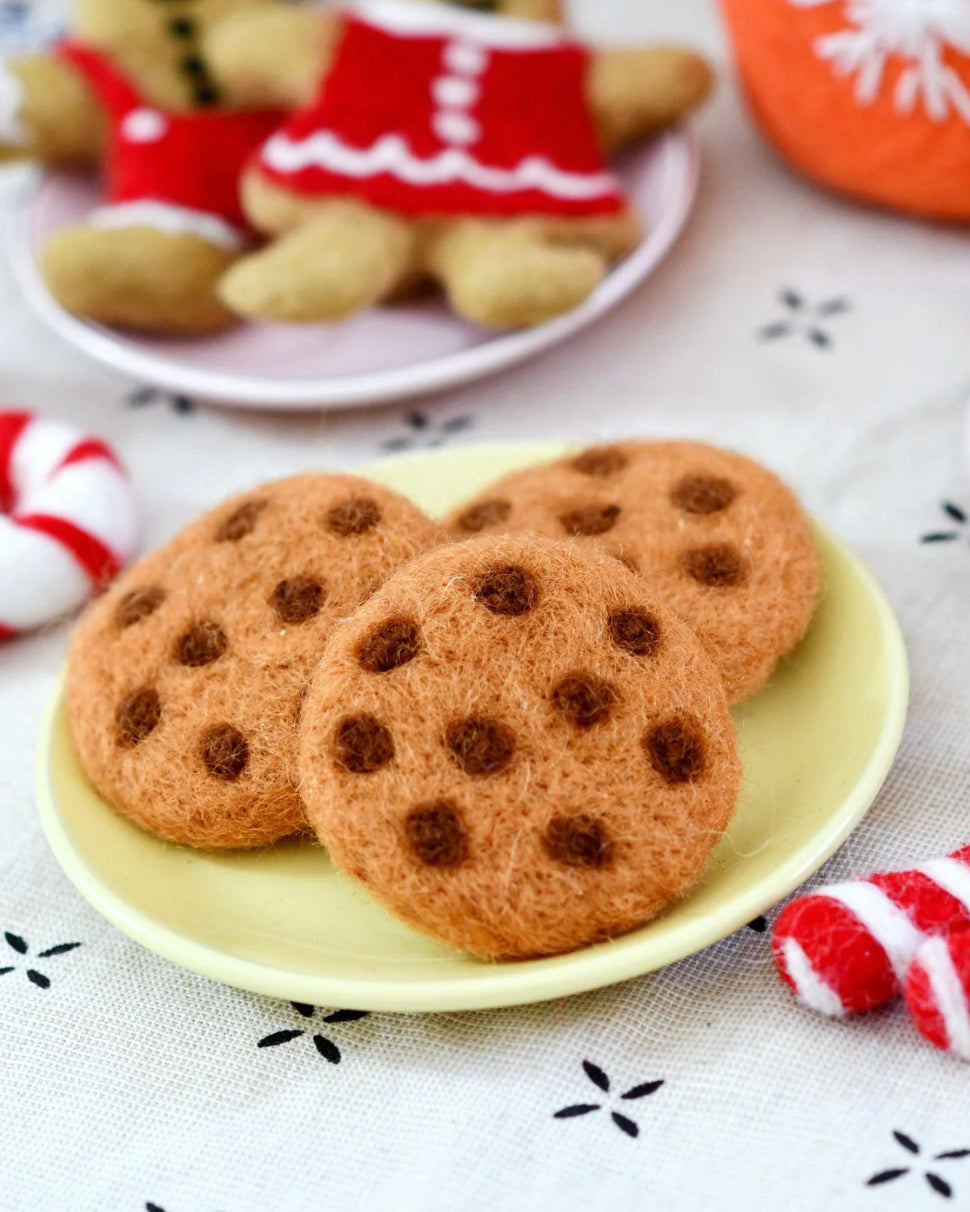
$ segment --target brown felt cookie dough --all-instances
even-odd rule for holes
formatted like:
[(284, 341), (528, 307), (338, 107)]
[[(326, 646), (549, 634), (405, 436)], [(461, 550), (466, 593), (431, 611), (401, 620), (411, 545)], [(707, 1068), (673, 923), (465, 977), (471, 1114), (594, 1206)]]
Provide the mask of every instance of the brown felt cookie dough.
[(808, 522), (797, 500), (775, 475), (753, 461), (730, 451), (695, 442), (628, 442), (592, 448), (550, 464), (535, 466), (503, 478), (454, 511), (445, 524), (458, 539), (476, 534), (531, 532), (600, 546), (649, 579), (664, 598), (694, 629), (723, 675), (729, 702), (740, 702), (762, 689), (779, 659), (801, 639), (814, 610), (819, 589), (818, 563)]
[(349, 614), (406, 561), (441, 541), (437, 527), (404, 498), (356, 476), (304, 475), (258, 487), (217, 507), (129, 570), (84, 616), (74, 637), (68, 665), (68, 706), (72, 731), (83, 766), (99, 793), (125, 815), (162, 838), (201, 847), (249, 847), (268, 843), (299, 830), (303, 823), (296, 770), (296, 729), (303, 693), (334, 623)]
[(401, 917), (433, 935), (482, 956), (519, 957), (561, 952), (627, 932), (656, 915), (695, 883), (733, 811), (741, 778), (734, 733), (719, 675), (694, 636), (647, 584), (603, 552), (531, 536), (487, 537), (434, 550), (401, 570), (350, 619), (335, 629), (309, 691), (301, 721), (300, 770), (308, 818), (335, 861)]

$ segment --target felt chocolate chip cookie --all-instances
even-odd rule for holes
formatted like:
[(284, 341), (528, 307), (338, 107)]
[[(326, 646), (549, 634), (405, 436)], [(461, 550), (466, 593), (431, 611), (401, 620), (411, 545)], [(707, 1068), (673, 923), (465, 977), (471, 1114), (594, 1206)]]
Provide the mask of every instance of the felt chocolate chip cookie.
[(456, 538), (489, 532), (531, 532), (600, 546), (649, 579), (667, 602), (692, 626), (723, 675), (729, 702), (741, 702), (762, 688), (779, 659), (800, 640), (814, 611), (819, 588), (818, 563), (807, 518), (791, 492), (769, 470), (736, 453), (696, 442), (630, 442), (592, 448), (550, 464), (532, 467), (499, 480), (451, 515), (446, 526)]
[(521, 957), (561, 952), (622, 934), (649, 920), (694, 884), (733, 812), (740, 782), (735, 736), (719, 674), (691, 631), (646, 583), (604, 552), (531, 536), (486, 537), (433, 550), (400, 571), (332, 635), (311, 685), (301, 721), (300, 770), (308, 818), (335, 861), (402, 918), (435, 936), (482, 956)]
[(347, 615), (403, 563), (441, 541), (437, 527), (405, 499), (362, 478), (323, 474), (301, 476), (265, 485), (221, 505), (130, 569), (85, 615), (75, 635), (68, 665), (68, 704), (71, 728), (82, 764), (100, 794), (126, 816), (165, 839), (202, 847), (246, 847), (269, 843), (303, 826), (296, 767), (297, 722), (305, 689), (334, 623)]

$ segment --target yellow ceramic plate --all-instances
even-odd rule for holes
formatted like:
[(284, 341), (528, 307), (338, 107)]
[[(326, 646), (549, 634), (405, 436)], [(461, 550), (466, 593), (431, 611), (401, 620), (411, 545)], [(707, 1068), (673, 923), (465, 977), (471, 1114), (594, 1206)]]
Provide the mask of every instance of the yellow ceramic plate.
[[(696, 891), (660, 919), (626, 937), (565, 956), (528, 962), (485, 963), (454, 951), (403, 926), (334, 868), (323, 851), (307, 844), (284, 844), (253, 853), (207, 854), (166, 844), (140, 831), (109, 809), (88, 785), (74, 754), (60, 697), (52, 706), (41, 732), (36, 787), (45, 832), (64, 871), (96, 909), (133, 939), (182, 966), (231, 985), (284, 999), (324, 1005), (387, 1011), (449, 1011), (519, 1004), (567, 995), (629, 978), (671, 963), (719, 940), (775, 904), (821, 865), (863, 817), (888, 772), (902, 731), (907, 701), (907, 663), (899, 628), (880, 588), (854, 555), (821, 528), (816, 534), (823, 575), (824, 594), (809, 633), (761, 694), (735, 711), (745, 774), (744, 790), (733, 822)], [(367, 472), (437, 514), (503, 472), (561, 452), (558, 444), (490, 446), (394, 457)]]

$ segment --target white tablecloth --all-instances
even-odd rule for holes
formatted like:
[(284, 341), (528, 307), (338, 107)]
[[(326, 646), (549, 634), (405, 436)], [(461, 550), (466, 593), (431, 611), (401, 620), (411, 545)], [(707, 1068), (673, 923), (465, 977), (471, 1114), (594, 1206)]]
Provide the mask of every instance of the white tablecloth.
[[(381, 1015), (324, 1023), (338, 1006), (310, 1012), (215, 985), (154, 957), (101, 920), (63, 878), (39, 831), (30, 782), (33, 738), (65, 651), (66, 627), (0, 647), (0, 934), (0, 1056), (0, 1207), (11, 1212), (279, 1212), (387, 1208), (428, 1212), (491, 1208), (912, 1209), (937, 1206), (949, 1187), (955, 1206), (970, 1206), (970, 1157), (933, 1158), (970, 1147), (970, 1070), (921, 1042), (898, 1006), (851, 1024), (825, 1021), (795, 1006), (770, 967), (768, 936), (747, 928), (704, 953), (641, 980), (561, 1002), (495, 1013), (431, 1016)], [(970, 840), (970, 641), (966, 625), (970, 530), (940, 512), (944, 499), (970, 508), (961, 423), (970, 379), (970, 241), (958, 231), (928, 228), (850, 206), (794, 178), (752, 132), (730, 82), (718, 19), (707, 0), (576, 0), (577, 19), (590, 35), (687, 35), (723, 65), (720, 94), (698, 122), (706, 152), (700, 201), (686, 235), (649, 285), (608, 320), (562, 349), (494, 380), (401, 407), (301, 418), (184, 406), (160, 396), (133, 404), (134, 385), (81, 360), (45, 332), (0, 267), (0, 366), (3, 398), (74, 420), (109, 436), (130, 463), (143, 502), (147, 544), (155, 543), (231, 490), (307, 467), (349, 467), (392, 448), (536, 436), (698, 435), (760, 456), (797, 485), (810, 509), (857, 548), (886, 587), (905, 629), (914, 674), (911, 716), (897, 764), (869, 816), (823, 873), (826, 878), (933, 857)], [(340, 1064), (327, 1063), (312, 1042), (314, 1032), (338, 1045)], [(582, 1102), (601, 1110), (559, 1120), (555, 1111)], [(954, 531), (951, 542), (920, 543), (923, 533)], [(623, 1100), (630, 1087), (661, 1082), (650, 1094)], [(610, 1117), (615, 1109), (639, 1126), (636, 1137)], [(258, 1047), (268, 1036), (301, 1030), (283, 1043)], [(38, 953), (68, 942), (80, 945), (40, 959)], [(872, 1175), (906, 1171), (870, 1187)]]

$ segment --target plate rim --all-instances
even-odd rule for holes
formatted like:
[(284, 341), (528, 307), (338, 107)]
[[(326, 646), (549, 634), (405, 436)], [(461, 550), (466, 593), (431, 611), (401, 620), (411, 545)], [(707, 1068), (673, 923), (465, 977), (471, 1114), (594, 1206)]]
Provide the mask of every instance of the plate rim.
[(407, 366), (323, 379), (280, 379), (210, 370), (196, 370), (161, 354), (143, 350), (123, 338), (64, 311), (49, 294), (38, 269), (30, 233), (30, 205), (44, 178), (25, 188), (3, 219), (3, 244), (16, 281), (37, 316), (72, 347), (103, 365), (154, 385), (225, 405), (247, 409), (314, 410), (376, 405), (458, 386), (520, 363), (554, 347), (601, 318), (626, 298), (661, 264), (680, 236), (696, 204), (701, 165), (700, 142), (692, 126), (681, 125), (662, 132), (649, 146), (660, 155), (665, 193), (671, 191), (671, 199), (662, 216), (631, 254), (617, 264), (588, 300), (573, 310), (537, 327), (518, 332), (498, 334), (475, 346)]
[(888, 688), (884, 723), (867, 762), (832, 819), (753, 888), (743, 890), (734, 898), (732, 911), (721, 918), (715, 939), (703, 930), (704, 916), (687, 917), (660, 941), (645, 940), (648, 958), (645, 963), (629, 937), (563, 956), (530, 962), (526, 983), (494, 977), (495, 968), (526, 970), (521, 963), (501, 965), (483, 963), (481, 975), (416, 982), (381, 976), (379, 967), (371, 978), (294, 973), (226, 954), (158, 924), (104, 885), (78, 855), (59, 817), (51, 783), (49, 760), (55, 720), (63, 699), (63, 675), (45, 711), (35, 751), (35, 789), (42, 829), (64, 873), (99, 914), (141, 945), (183, 967), (236, 988), (276, 998), (380, 1012), (449, 1012), (490, 1009), (537, 1003), (585, 992), (644, 975), (712, 946), (784, 899), (811, 875), (837, 850), (870, 809), (890, 770), (900, 742), (907, 715), (909, 692), (908, 658), (900, 625), (882, 587), (851, 547), (813, 519), (817, 538), (834, 548), (863, 587), (876, 612), (888, 661)]

